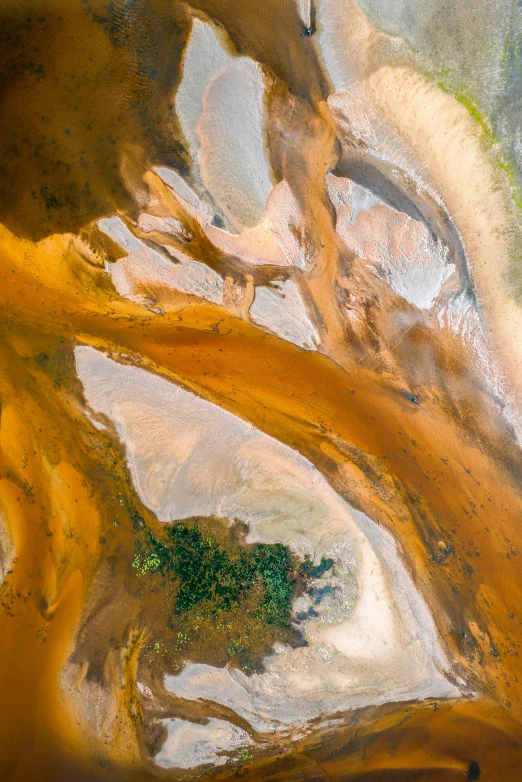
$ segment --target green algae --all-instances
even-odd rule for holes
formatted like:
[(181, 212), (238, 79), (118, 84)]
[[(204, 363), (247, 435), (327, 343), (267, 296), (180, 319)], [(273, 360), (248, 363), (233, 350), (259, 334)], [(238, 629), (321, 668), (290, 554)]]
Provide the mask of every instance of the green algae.
[[(509, 194), (511, 202), (517, 212), (522, 211), (522, 195), (514, 162), (511, 158), (486, 117), (480, 110), (476, 100), (470, 96), (469, 91), (452, 83), (451, 69), (444, 69), (439, 72), (438, 76), (432, 73), (426, 75), (437, 83), (440, 88), (452, 96), (464, 107), (483, 133), (483, 141), (491, 162), (498, 172), (504, 176), (509, 187)], [(522, 234), (518, 226), (516, 227), (511, 239), (512, 243), (512, 254), (511, 269), (509, 274), (513, 298), (518, 304), (522, 304)]]
[(438, 86), (445, 92), (453, 96), (460, 104), (464, 106), (477, 125), (480, 127), (484, 134), (485, 138), (491, 145), (497, 143), (497, 140), (488, 121), (479, 108), (476, 101), (462, 88), (459, 89), (452, 86), (447, 78), (450, 72), (448, 68), (441, 72), (440, 77), (437, 81)]
[(522, 193), (516, 179), (516, 174), (513, 165), (504, 160), (497, 162), (497, 167), (507, 175), (511, 188), (513, 200), (518, 209), (522, 210)]
[(489, 151), (495, 153), (489, 156), (494, 166), (506, 175), (510, 186), (512, 199), (517, 208), (522, 210), (522, 194), (516, 179), (514, 164), (509, 159), (502, 143), (493, 130), (490, 122), (480, 109), (476, 100), (463, 88), (458, 88), (452, 85), (448, 76), (451, 70), (445, 69), (439, 73), (439, 78), (435, 78), (439, 87), (445, 92), (453, 96), (466, 110), (483, 133), (483, 139)]

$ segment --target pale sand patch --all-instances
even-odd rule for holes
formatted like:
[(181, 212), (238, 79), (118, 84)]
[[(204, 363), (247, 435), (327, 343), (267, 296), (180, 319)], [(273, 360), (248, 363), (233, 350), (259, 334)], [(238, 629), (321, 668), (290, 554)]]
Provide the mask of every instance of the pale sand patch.
[(376, 29), (354, 0), (317, 0), (316, 4), (317, 10), (318, 30), (316, 38), (324, 64), (333, 86), (333, 92), (340, 92), (348, 89), (368, 72), (373, 63), (375, 56), (393, 39)]
[(196, 130), (200, 144), (198, 159), (203, 184), (221, 210), (237, 230), (255, 225), (263, 218), (267, 198), (272, 188), (271, 176), (265, 152), (263, 95), (264, 91), (263, 77), (259, 66), (249, 58), (242, 57), (235, 60), (212, 79), (203, 98), (203, 111)]
[(8, 571), (9, 571), (14, 554), (14, 546), (7, 528), (3, 514), (0, 512), (0, 587), (3, 582)]
[(282, 282), (275, 282), (271, 287), (263, 286), (256, 287), (255, 297), (249, 311), (251, 319), (256, 323), (263, 326), (284, 339), (306, 349), (314, 350), (319, 342), (319, 335), (308, 316), (303, 299), (295, 282), (289, 280)]
[[(463, 105), (411, 67), (388, 64), (392, 58), (411, 63), (411, 56), (402, 40), (382, 33), (372, 24), (354, 0), (318, 0), (319, 29), (317, 40), (336, 92), (344, 91), (341, 100), (350, 103), (349, 113), (357, 137), (379, 150), (383, 158), (401, 164), (419, 186), (425, 187), (444, 204), (461, 238), (483, 318), (503, 370), (507, 375), (520, 407), (522, 400), (522, 309), (514, 300), (512, 279), (516, 240), (520, 240), (520, 218), (515, 215), (508, 178), (494, 166), (487, 152), (483, 131)], [(338, 97), (333, 95), (327, 102), (335, 109)], [(515, 404), (509, 389), (504, 389), (508, 402)]]
[(310, 27), (311, 17), (311, 0), (297, 0), (297, 4), (300, 16), (304, 26), (308, 28)]
[(194, 19), (191, 33), (183, 59), (183, 70), (181, 82), (176, 92), (175, 101), (176, 110), (183, 131), (188, 143), (193, 163), (197, 167), (197, 156), (200, 144), (196, 132), (196, 128), (203, 111), (203, 96), (211, 80), (224, 68), (232, 62), (234, 58), (223, 49), (212, 26), (198, 19)]
[(206, 724), (192, 723), (178, 718), (161, 720), (168, 730), (168, 737), (163, 747), (154, 759), (156, 764), (164, 768), (177, 768), (188, 769), (207, 764), (222, 765), (228, 761), (228, 755), (219, 753), (236, 751), (251, 744), (251, 739), (245, 731), (234, 725), (225, 721), (214, 718), (210, 718)]

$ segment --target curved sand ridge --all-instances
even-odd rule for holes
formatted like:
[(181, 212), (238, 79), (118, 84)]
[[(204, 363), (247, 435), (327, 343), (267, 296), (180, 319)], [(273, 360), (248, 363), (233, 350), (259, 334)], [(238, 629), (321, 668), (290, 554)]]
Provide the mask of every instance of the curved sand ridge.
[(455, 99), (410, 69), (385, 66), (368, 76), (365, 85), (376, 104), (392, 121), (417, 155), (439, 191), (463, 242), (480, 309), (492, 338), (496, 352), (520, 403), (522, 403), (522, 309), (514, 297), (513, 273), (515, 258), (517, 229), (513, 204), (509, 201), (509, 180), (492, 163), (485, 148), (484, 133), (463, 106)]

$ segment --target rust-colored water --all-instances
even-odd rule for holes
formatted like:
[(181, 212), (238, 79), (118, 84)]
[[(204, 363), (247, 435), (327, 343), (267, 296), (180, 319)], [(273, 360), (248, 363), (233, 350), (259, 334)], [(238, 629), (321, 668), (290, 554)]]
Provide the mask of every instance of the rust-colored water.
[[(156, 523), (133, 493), (118, 441), (89, 424), (73, 363), (73, 345), (86, 343), (170, 378), (250, 422), (308, 457), (341, 494), (394, 534), (416, 583), (475, 696), (463, 701), (389, 705), (342, 717), (340, 727), (294, 746), (282, 744), (240, 769), (244, 777), (262, 780), (465, 780), (472, 761), (479, 763), (482, 780), (519, 780), (522, 755), (522, 675), (521, 462), (513, 437), (456, 338), (419, 326), (403, 331), (390, 349), (394, 370), (376, 358), (375, 337), (357, 341), (344, 322), (333, 288), (339, 259), (332, 214), (321, 184), (325, 171), (333, 167), (339, 150), (324, 102), (328, 86), (316, 56), (313, 37), (303, 36), (296, 9), (289, 3), (203, 0), (187, 4), (157, 0), (113, 3), (47, 0), (0, 3), (3, 21), (0, 165), (2, 173), (0, 259), (1, 354), (0, 503), (15, 555), (1, 590), (0, 635), (0, 776), (7, 780), (153, 779), (166, 775), (146, 760), (147, 736), (135, 683), (141, 641), (139, 608), (125, 597), (123, 554), (132, 552), (132, 512), (140, 512), (151, 526)], [(181, 296), (168, 312), (158, 315), (116, 295), (102, 262), (116, 258), (115, 249), (90, 224), (110, 213), (135, 214), (137, 194), (161, 187), (147, 171), (154, 162), (188, 169), (187, 155), (172, 104), (193, 10), (213, 18), (228, 35), (231, 49), (255, 58), (273, 79), (269, 120), (280, 128), (270, 147), (274, 169), (286, 178), (301, 203), (316, 253), (314, 266), (303, 281), (323, 328), (322, 353), (305, 352), (248, 324), (239, 313)], [(101, 568), (112, 556), (121, 572), (120, 646), (108, 640), (104, 665), (112, 710), (101, 731), (93, 730), (81, 707), (60, 684), (61, 670), (75, 650), (77, 635)], [(202, 241), (194, 255), (218, 270), (225, 261)], [(384, 304), (373, 330), (388, 345), (392, 326), (385, 313), (390, 300)], [(405, 392), (422, 388), (419, 405), (413, 405)], [(173, 712), (182, 714), (187, 704), (171, 702)], [(222, 770), (215, 778), (226, 778), (238, 770)]]

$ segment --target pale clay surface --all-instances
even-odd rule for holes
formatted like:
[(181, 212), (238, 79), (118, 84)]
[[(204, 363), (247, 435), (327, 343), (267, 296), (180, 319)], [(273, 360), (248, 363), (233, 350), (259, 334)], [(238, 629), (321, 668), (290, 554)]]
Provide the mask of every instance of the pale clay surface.
[(211, 718), (206, 725), (194, 723), (179, 719), (168, 719), (161, 721), (167, 726), (168, 734), (166, 742), (155, 758), (155, 762), (160, 766), (167, 768), (173, 767), (187, 769), (211, 763), (215, 765), (222, 765), (228, 761), (228, 755), (222, 753), (236, 751), (251, 744), (250, 736), (243, 730), (225, 721)]

